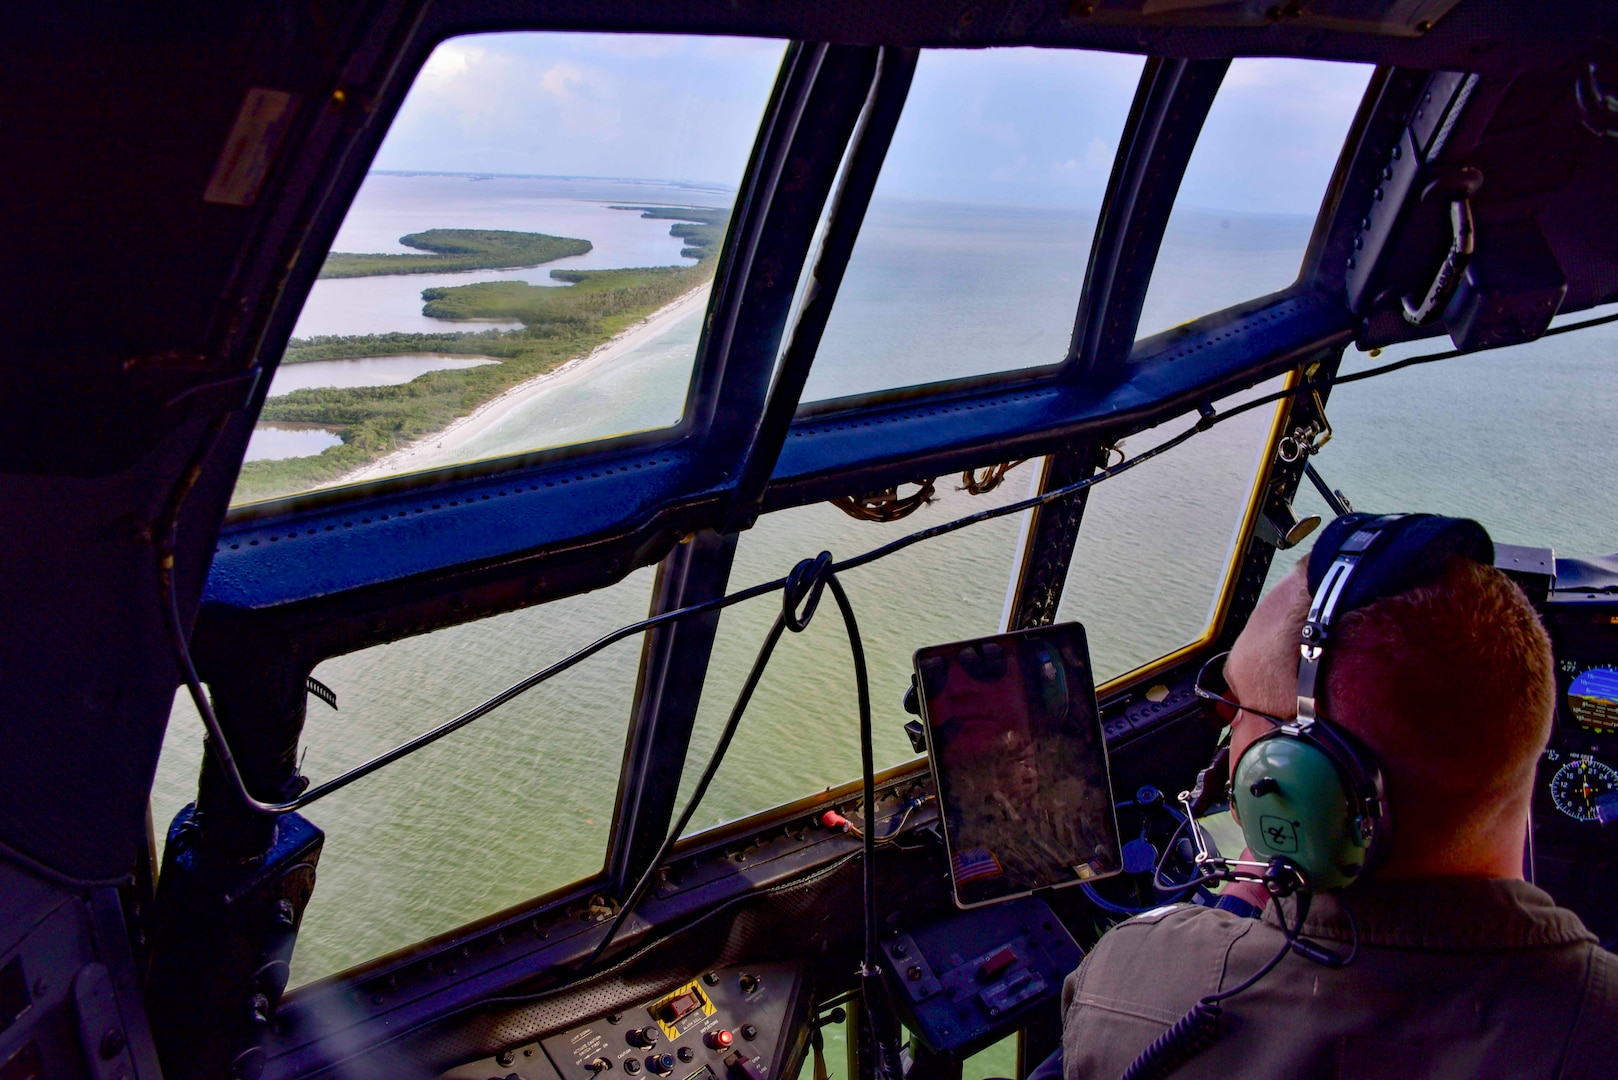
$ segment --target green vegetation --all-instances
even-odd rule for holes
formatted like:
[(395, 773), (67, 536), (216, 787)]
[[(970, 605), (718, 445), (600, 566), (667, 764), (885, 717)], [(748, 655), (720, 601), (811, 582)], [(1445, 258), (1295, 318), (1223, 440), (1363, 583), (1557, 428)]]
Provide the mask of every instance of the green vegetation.
[(400, 237), (400, 244), (420, 250), (425, 254), (369, 254), (334, 252), (329, 254), (319, 276), (323, 278), (342, 278), (381, 275), (413, 274), (480, 269), (501, 269), (537, 266), (561, 258), (585, 254), (593, 249), (590, 241), (533, 233), (499, 230), (433, 229)]
[(521, 333), (491, 329), (473, 332), (409, 333), (399, 332), (360, 336), (337, 336), (325, 335), (292, 340), (283, 356), (281, 364), (368, 357), (425, 354), (486, 356), (503, 359), (517, 355), (524, 348)]
[(683, 240), (686, 246), (682, 250), (681, 257), (704, 260), (717, 256), (729, 219), (729, 209), (631, 206), (611, 206), (614, 210), (640, 211), (642, 218), (677, 221), (670, 229), (670, 234)]
[(685, 240), (689, 250), (700, 251), (700, 261), (692, 266), (582, 271), (552, 270), (551, 277), (571, 283), (570, 287), (533, 286), (519, 280), (423, 290), (425, 314), (444, 319), (518, 319), (523, 329), (320, 337), (292, 341), (283, 362), (422, 353), (491, 356), (502, 362), (464, 369), (432, 371), (402, 385), (298, 390), (268, 400), (260, 418), (265, 421), (316, 423), (336, 429), (344, 443), (315, 456), (246, 462), (235, 490), (235, 501), (267, 498), (328, 483), (450, 423), (512, 387), (563, 365), (711, 278), (726, 219), (723, 211), (638, 208), (646, 216), (676, 220), (671, 232)]
[(529, 333), (551, 334), (563, 327), (572, 327), (636, 312), (638, 317), (675, 299), (711, 276), (711, 263), (702, 263), (695, 267), (680, 267), (579, 271), (552, 270), (551, 277), (573, 283), (571, 288), (538, 286), (519, 281), (484, 282), (464, 286), (423, 289), (424, 314), (438, 319), (518, 319)]

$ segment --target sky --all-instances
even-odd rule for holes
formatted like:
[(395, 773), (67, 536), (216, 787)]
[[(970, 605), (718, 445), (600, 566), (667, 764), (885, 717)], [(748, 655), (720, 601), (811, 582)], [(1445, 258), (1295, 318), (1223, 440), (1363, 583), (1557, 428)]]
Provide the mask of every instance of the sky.
[[(735, 187), (741, 176), (784, 50), (781, 42), (739, 39), (536, 32), (470, 36), (441, 43), (419, 75), (375, 162), (378, 170), (474, 172), (663, 179)], [(1142, 65), (1141, 57), (1020, 48), (925, 52), (877, 190), (879, 195), (1006, 204), (1096, 206), (1100, 201)], [(1312, 214), (1316, 210), (1370, 73), (1368, 66), (1284, 59), (1247, 59), (1233, 62), (1182, 185), (1181, 204), (1221, 210)]]

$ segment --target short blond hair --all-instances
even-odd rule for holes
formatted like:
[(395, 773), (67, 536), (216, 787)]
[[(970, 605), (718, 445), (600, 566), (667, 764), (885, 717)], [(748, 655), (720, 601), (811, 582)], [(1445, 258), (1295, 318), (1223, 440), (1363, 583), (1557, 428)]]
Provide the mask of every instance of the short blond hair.
[(1422, 842), (1449, 840), (1466, 843), (1492, 827), (1503, 812), (1519, 813), (1530, 794), (1538, 758), (1550, 737), (1556, 690), (1550, 640), (1538, 616), (1522, 591), (1498, 569), (1453, 555), (1434, 580), (1348, 613), (1339, 620), (1326, 662), (1326, 686), (1320, 713), (1358, 734), (1379, 758), (1395, 819), (1395, 844), (1402, 832)]

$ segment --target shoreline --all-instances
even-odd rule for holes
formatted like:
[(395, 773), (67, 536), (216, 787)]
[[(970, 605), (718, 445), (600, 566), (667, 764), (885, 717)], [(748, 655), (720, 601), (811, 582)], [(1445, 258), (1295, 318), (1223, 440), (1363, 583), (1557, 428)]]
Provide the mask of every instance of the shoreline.
[(646, 341), (663, 334), (675, 322), (690, 314), (692, 307), (706, 304), (711, 287), (711, 280), (686, 293), (582, 355), (572, 358), (555, 368), (509, 388), (437, 432), (422, 437), (330, 482), (332, 486), (357, 482), (459, 462), (459, 451), (519, 408), (558, 385), (563, 385), (615, 360)]
[(473, 359), (496, 363), (502, 362), (504, 358), (483, 353), (457, 353), (423, 349), (400, 353), (369, 353), (350, 356), (339, 356), (309, 359), (291, 360), (284, 358), (278, 368), (323, 363), (343, 363), (360, 360), (389, 360), (412, 357), (422, 357), (454, 360)]

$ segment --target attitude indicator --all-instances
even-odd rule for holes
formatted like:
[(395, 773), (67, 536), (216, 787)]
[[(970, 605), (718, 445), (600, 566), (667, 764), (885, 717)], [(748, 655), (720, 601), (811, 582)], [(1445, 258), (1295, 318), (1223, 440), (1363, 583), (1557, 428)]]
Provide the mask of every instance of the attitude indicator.
[(1573, 678), (1567, 693), (1569, 710), (1580, 724), (1594, 731), (1605, 734), (1618, 733), (1618, 670), (1611, 667), (1592, 667), (1581, 672)]
[(1618, 818), (1618, 771), (1588, 756), (1579, 755), (1573, 757), (1554, 774), (1550, 784), (1550, 791), (1555, 807), (1569, 817), (1579, 821), (1604, 823)]

